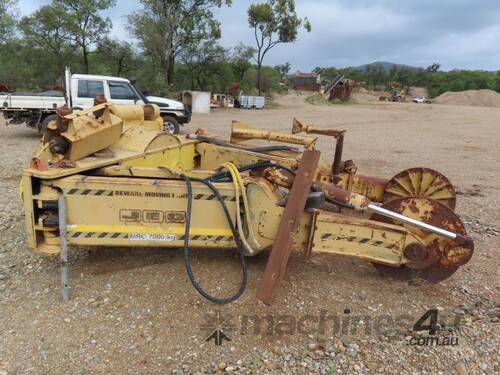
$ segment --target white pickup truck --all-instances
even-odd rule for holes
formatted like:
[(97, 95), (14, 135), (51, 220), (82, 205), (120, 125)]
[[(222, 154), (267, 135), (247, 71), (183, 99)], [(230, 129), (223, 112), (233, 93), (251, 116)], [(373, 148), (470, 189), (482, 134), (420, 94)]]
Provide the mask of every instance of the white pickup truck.
[(65, 104), (74, 110), (79, 110), (91, 107), (94, 103), (94, 98), (98, 95), (104, 95), (109, 102), (120, 104), (143, 104), (150, 103), (157, 104), (160, 108), (160, 113), (164, 120), (164, 131), (171, 133), (179, 133), (180, 125), (189, 122), (191, 118), (191, 111), (187, 106), (180, 102), (174, 100), (153, 96), (145, 96), (127, 79), (117, 77), (94, 75), (72, 74), (66, 68), (65, 80), (66, 92), (50, 91), (39, 93), (0, 93), (0, 108), (8, 125), (26, 123), (28, 127), (36, 128), (41, 134), (50, 122), (56, 118), (56, 109)]

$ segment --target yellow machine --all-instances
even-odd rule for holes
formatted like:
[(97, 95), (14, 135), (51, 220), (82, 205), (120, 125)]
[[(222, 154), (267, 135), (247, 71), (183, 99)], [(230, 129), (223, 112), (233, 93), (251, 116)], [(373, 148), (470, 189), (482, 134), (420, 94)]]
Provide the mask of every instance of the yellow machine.
[[(278, 283), (284, 273), (290, 250), (300, 251), (307, 257), (319, 252), (353, 256), (371, 261), (381, 272), (400, 277), (419, 276), (434, 283), (448, 277), (469, 260), (473, 252), (473, 244), (460, 220), (454, 213), (455, 193), (452, 186), (444, 176), (428, 168), (411, 168), (388, 180), (359, 174), (353, 161), (342, 161), (339, 146), (345, 131), (320, 129), (294, 122), (294, 131), (335, 137), (337, 144), (334, 163), (328, 163), (314, 147), (317, 138), (258, 130), (234, 121), (231, 142), (201, 133), (181, 136), (162, 133), (162, 123), (157, 106), (117, 105), (102, 103), (88, 110), (71, 113), (67, 110), (60, 110), (58, 120), (50, 125), (29, 165), (23, 172), (21, 190), (26, 216), (26, 230), (30, 247), (42, 253), (61, 256), (62, 263), (66, 264), (68, 246), (142, 246), (184, 248), (187, 272), (197, 290), (208, 299), (221, 303), (232, 302), (246, 287), (246, 269), (244, 255), (251, 256), (268, 248), (272, 249), (258, 298), (267, 303), (271, 302)], [(227, 298), (210, 297), (199, 285), (190, 268), (188, 252), (190, 248), (238, 248), (244, 276), (238, 295)], [(248, 145), (244, 140), (263, 139), (279, 142), (269, 146)], [(63, 286), (67, 287), (67, 271), (63, 271)]]

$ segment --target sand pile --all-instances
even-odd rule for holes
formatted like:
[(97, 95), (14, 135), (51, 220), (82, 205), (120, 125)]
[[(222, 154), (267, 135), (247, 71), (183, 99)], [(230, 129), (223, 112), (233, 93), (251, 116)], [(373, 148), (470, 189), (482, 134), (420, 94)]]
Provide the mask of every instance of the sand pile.
[(473, 106), (500, 107), (500, 94), (494, 91), (486, 89), (481, 90), (470, 90), (459, 92), (446, 92), (439, 96), (434, 99), (432, 103), (450, 105)]
[(385, 93), (384, 92), (376, 91), (372, 91), (368, 90), (363, 87), (358, 87), (360, 88), (355, 88), (352, 93), (352, 97), (353, 101), (359, 103), (370, 102), (374, 102), (378, 101), (380, 96), (385, 95)]

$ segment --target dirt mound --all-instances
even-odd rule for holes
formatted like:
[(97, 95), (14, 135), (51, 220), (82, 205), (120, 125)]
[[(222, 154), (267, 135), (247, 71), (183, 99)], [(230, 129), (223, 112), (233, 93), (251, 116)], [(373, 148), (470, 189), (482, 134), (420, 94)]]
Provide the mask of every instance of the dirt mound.
[(500, 94), (494, 91), (486, 89), (481, 90), (470, 90), (459, 92), (446, 92), (439, 96), (434, 99), (432, 103), (450, 105), (475, 106), (500, 107)]
[(360, 87), (354, 90), (353, 89), (352, 97), (353, 101), (357, 103), (361, 103), (378, 102), (380, 96), (386, 95), (386, 93), (381, 91), (374, 91), (368, 90), (364, 87)]

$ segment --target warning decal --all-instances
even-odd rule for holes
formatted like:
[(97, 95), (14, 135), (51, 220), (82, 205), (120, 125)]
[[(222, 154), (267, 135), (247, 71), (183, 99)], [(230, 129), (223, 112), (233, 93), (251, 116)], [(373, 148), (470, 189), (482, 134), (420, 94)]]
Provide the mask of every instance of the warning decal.
[(175, 235), (171, 234), (155, 233), (130, 233), (129, 235), (129, 239), (131, 240), (146, 241), (175, 241), (176, 239)]

